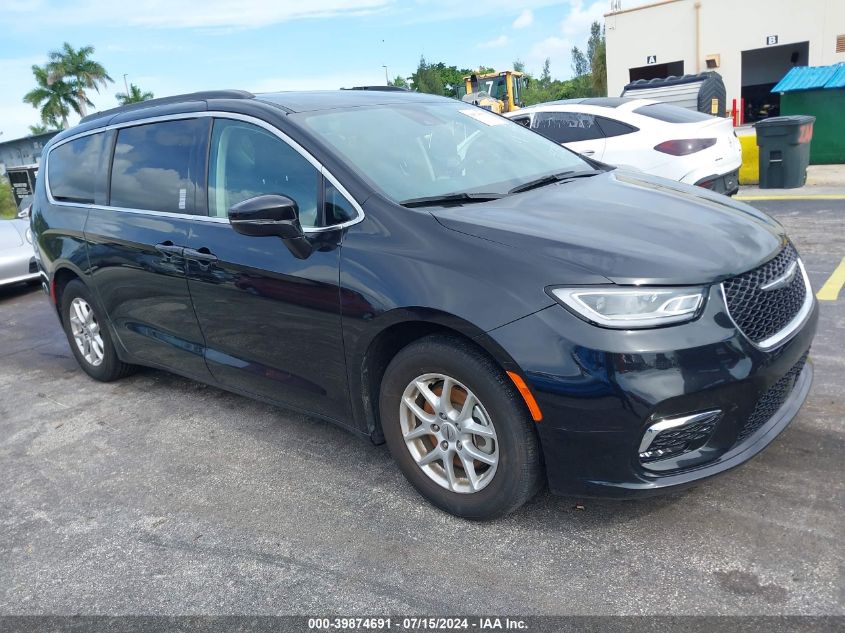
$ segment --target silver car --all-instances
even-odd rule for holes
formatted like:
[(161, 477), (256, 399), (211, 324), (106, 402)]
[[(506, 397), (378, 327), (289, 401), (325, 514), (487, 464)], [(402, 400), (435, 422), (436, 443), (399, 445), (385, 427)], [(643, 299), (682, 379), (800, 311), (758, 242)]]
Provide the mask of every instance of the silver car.
[(25, 220), (13, 219), (9, 220), (0, 220), (0, 286), (17, 283), (35, 281), (39, 279), (39, 272), (36, 262), (29, 222)]

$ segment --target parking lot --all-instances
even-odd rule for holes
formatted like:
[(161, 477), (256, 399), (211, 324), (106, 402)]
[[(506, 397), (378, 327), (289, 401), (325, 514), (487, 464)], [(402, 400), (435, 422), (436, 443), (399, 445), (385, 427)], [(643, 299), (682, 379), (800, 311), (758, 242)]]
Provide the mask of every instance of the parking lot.
[[(844, 614), (842, 549), (845, 361), (845, 299), (822, 302), (819, 331), (812, 353), (817, 375), (809, 400), (787, 431), (755, 461), (696, 488), (657, 498), (625, 502), (553, 497), (547, 491), (512, 516), (490, 523), (466, 522), (432, 508), (406, 483), (383, 446), (373, 446), (330, 424), (149, 369), (113, 384), (94, 383), (77, 367), (49, 304), (39, 289), (15, 288), (0, 294), (0, 614), (113, 614), (438, 614), (455, 613), (544, 614)], [(845, 254), (845, 201), (754, 202), (783, 221), (803, 256), (814, 287), (818, 290)]]

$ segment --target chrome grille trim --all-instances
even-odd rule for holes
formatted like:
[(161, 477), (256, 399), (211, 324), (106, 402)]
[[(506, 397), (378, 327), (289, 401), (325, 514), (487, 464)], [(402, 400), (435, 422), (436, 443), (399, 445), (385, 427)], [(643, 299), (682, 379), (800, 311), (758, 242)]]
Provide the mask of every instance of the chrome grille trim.
[(814, 296), (807, 273), (802, 260), (798, 256), (797, 261), (806, 292), (804, 302), (794, 317), (778, 332), (767, 338), (757, 342), (746, 335), (742, 328), (738, 325), (730, 311), (729, 304), (723, 282), (720, 286), (722, 296), (726, 311), (732, 323), (752, 345), (763, 351), (768, 351), (783, 344), (798, 332), (809, 317), (812, 311), (814, 300)]

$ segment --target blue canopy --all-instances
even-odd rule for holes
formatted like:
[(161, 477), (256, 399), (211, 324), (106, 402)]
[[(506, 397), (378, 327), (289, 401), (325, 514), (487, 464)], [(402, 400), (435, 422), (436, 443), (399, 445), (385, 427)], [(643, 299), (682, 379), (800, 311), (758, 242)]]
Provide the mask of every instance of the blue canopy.
[(770, 91), (776, 93), (791, 92), (803, 90), (845, 88), (845, 62), (833, 65), (814, 67), (800, 66), (792, 68)]

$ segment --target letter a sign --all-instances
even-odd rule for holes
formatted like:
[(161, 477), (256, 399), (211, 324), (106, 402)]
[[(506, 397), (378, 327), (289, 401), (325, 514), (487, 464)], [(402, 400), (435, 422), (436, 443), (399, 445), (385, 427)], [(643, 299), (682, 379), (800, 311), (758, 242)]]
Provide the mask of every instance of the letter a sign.
[(651, 65), (652, 64), (656, 64), (657, 62), (657, 56), (655, 55), (648, 55), (647, 58), (647, 64)]

